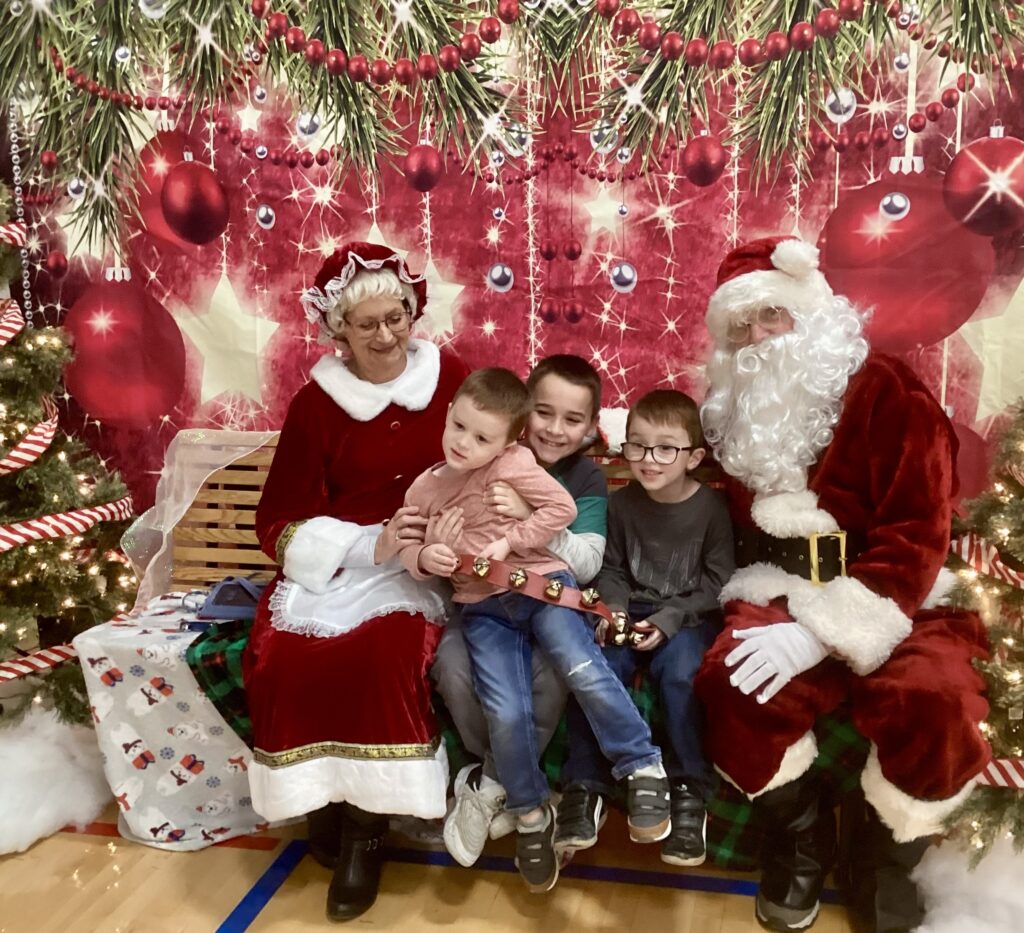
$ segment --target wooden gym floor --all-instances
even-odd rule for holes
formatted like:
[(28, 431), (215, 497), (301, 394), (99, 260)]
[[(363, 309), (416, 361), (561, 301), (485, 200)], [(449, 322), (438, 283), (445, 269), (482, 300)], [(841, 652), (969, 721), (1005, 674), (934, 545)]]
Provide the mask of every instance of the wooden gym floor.
[[(466, 933), (497, 931), (601, 931), (659, 933), (751, 933), (760, 929), (753, 917), (754, 877), (708, 869), (675, 869), (660, 862), (657, 847), (630, 844), (622, 817), (613, 812), (596, 848), (579, 854), (549, 895), (529, 895), (513, 867), (511, 839), (491, 844), (477, 869), (461, 869), (444, 852), (419, 846), (392, 833), (379, 899), (371, 911), (347, 925), (329, 925), (323, 912), (329, 873), (306, 856), (302, 824), (221, 844), (195, 853), (167, 853), (124, 841), (116, 833), (116, 810), (113, 806), (83, 832), (63, 831), (19, 855), (0, 857), (0, 933), (256, 933), (355, 928), (417, 933), (444, 929)], [(851, 933), (843, 908), (826, 904), (814, 929), (818, 933)]]

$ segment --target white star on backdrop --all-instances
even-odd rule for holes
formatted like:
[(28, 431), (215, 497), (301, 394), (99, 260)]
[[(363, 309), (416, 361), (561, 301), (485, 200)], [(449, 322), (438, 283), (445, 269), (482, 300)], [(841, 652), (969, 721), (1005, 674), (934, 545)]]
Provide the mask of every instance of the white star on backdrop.
[(444, 279), (432, 259), (426, 265), (424, 272), (426, 276), (428, 299), (426, 311), (420, 323), (420, 327), (425, 327), (431, 336), (446, 336), (454, 331), (454, 310), (459, 297), (466, 286)]
[(243, 308), (226, 273), (222, 273), (209, 295), (206, 312), (196, 315), (182, 304), (174, 315), (179, 326), (202, 357), (201, 405), (225, 393), (242, 395), (262, 405), (262, 382), (260, 376), (260, 359), (265, 347), (280, 324)]
[(618, 212), (619, 200), (612, 197), (607, 186), (600, 184), (596, 197), (582, 204), (590, 216), (590, 235), (595, 235), (603, 229), (608, 231), (617, 236), (621, 221)]
[(1021, 281), (1001, 315), (970, 322), (962, 326), (959, 332), (983, 366), (976, 421), (1001, 413), (1024, 394), (1024, 374), (1019, 363), (1024, 355), (1024, 280)]

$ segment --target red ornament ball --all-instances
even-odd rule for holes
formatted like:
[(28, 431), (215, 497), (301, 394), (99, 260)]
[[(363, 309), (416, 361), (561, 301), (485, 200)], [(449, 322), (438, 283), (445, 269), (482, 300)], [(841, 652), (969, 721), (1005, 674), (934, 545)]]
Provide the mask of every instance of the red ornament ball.
[(968, 229), (983, 236), (994, 236), (1007, 233), (1024, 227), (1024, 209), (1021, 205), (1024, 194), (1024, 142), (1017, 138), (994, 136), (972, 142), (958, 153), (947, 169), (943, 186), (945, 204), (950, 214)]
[(741, 63), (746, 67), (754, 67), (762, 63), (765, 57), (762, 48), (761, 44), (757, 39), (749, 38), (741, 42), (738, 49), (738, 57)]
[(414, 190), (425, 193), (433, 189), (440, 181), (444, 168), (442, 157), (436, 148), (431, 145), (422, 143), (413, 147), (409, 152), (405, 160), (404, 173), (410, 185)]
[(505, 24), (513, 24), (518, 18), (520, 13), (518, 0), (499, 0), (497, 11), (498, 18)]
[(478, 28), (478, 32), (482, 41), (488, 43), (493, 43), (498, 41), (501, 36), (501, 22), (495, 17), (485, 17), (480, 22)]
[(251, 7), (251, 11), (256, 18), (261, 19), (267, 15), (269, 8), (269, 0), (252, 0)]
[(877, 126), (871, 133), (872, 144), (876, 148), (884, 148), (889, 144), (890, 138), (890, 132), (883, 126)]
[(856, 149), (863, 151), (867, 150), (871, 144), (871, 134), (867, 131), (863, 130), (857, 132), (853, 138), (853, 143)]
[(146, 427), (171, 412), (181, 395), (184, 386), (185, 354), (183, 339), (175, 322), (165, 308), (134, 282), (102, 282), (88, 287), (70, 309), (64, 323), (73, 343), (74, 357), (65, 372), (66, 387), (88, 414), (104, 423), (120, 427)]
[(713, 69), (720, 70), (729, 67), (735, 59), (736, 51), (732, 43), (726, 40), (720, 40), (711, 47), (708, 57), (708, 64)]
[(784, 58), (788, 54), (790, 47), (789, 39), (785, 32), (773, 31), (766, 36), (763, 48), (765, 56), (769, 61), (778, 61)]
[(296, 53), (300, 53), (305, 51), (306, 43), (306, 37), (303, 29), (297, 26), (293, 26), (288, 29), (285, 35), (285, 45), (289, 52)]
[(59, 159), (56, 152), (51, 149), (46, 149), (40, 155), (40, 164), (44, 170), (51, 171), (57, 167)]
[(584, 306), (579, 300), (573, 300), (563, 304), (563, 313), (567, 322), (573, 324), (579, 323), (584, 318)]
[(179, 163), (166, 174), (160, 196), (161, 206), (165, 220), (173, 232), (186, 241), (198, 245), (203, 245), (219, 237), (225, 231), (229, 217), (229, 207), (226, 192), (214, 173), (209, 167), (198, 162), (185, 160)]
[(685, 47), (685, 43), (680, 33), (671, 30), (662, 37), (660, 48), (662, 56), (667, 60), (677, 60), (682, 57)]
[(688, 41), (684, 53), (684, 58), (688, 65), (695, 68), (704, 65), (707, 61), (709, 52), (709, 48), (707, 42), (701, 38)]
[(393, 69), (389, 62), (384, 59), (381, 58), (374, 60), (370, 68), (370, 77), (374, 84), (381, 86), (390, 83), (394, 74)]
[(563, 254), (567, 260), (574, 261), (578, 260), (582, 254), (582, 245), (578, 240), (572, 239), (566, 241), (563, 245)]
[(595, 7), (597, 13), (603, 18), (607, 20), (615, 16), (620, 7), (620, 0), (597, 0)]
[(925, 116), (928, 121), (935, 122), (941, 118), (945, 109), (941, 103), (937, 101), (933, 101), (928, 104), (925, 109)]
[(358, 82), (366, 82), (369, 77), (369, 64), (367, 59), (364, 55), (359, 54), (349, 57), (347, 68), (347, 72), (351, 80)]
[(539, 245), (539, 252), (542, 258), (547, 261), (552, 261), (558, 256), (558, 249), (556, 243), (550, 239), (543, 239)]
[(718, 139), (710, 136), (700, 136), (690, 140), (683, 151), (681, 161), (683, 172), (692, 184), (702, 187), (710, 186), (719, 179), (728, 161), (727, 151)]
[(637, 35), (637, 40), (640, 47), (648, 51), (655, 51), (660, 47), (661, 39), (661, 33), (660, 28), (657, 23), (650, 21), (646, 21), (640, 26)]
[(826, 8), (819, 11), (815, 18), (815, 32), (820, 35), (826, 38), (831, 38), (838, 34), (841, 24), (841, 20), (837, 11), (829, 8)]
[(436, 78), (439, 72), (437, 61), (434, 56), (428, 53), (422, 53), (418, 56), (417, 63), (417, 71), (420, 77), (424, 80), (432, 80)]
[(463, 61), (472, 62), (481, 54), (482, 46), (480, 38), (476, 33), (466, 33), (461, 36), (459, 42), (459, 47)]
[(947, 88), (942, 93), (940, 97), (940, 101), (945, 108), (950, 109), (955, 108), (959, 102), (960, 92), (954, 88)]
[(62, 278), (68, 272), (68, 261), (64, 253), (57, 251), (50, 251), (46, 257), (44, 264), (45, 269), (50, 276), (56, 279)]
[(798, 52), (805, 52), (811, 49), (813, 45), (815, 33), (812, 25), (804, 21), (801, 21), (794, 24), (791, 28), (789, 34), (789, 39), (791, 47)]
[(850, 144), (850, 139), (848, 133), (844, 130), (840, 130), (832, 143), (833, 149), (838, 153), (842, 153), (846, 151)]
[(333, 76), (337, 77), (346, 74), (348, 61), (346, 54), (341, 49), (333, 49), (326, 55), (326, 70)]
[(640, 29), (642, 21), (638, 12), (628, 7), (623, 9), (615, 16), (612, 27), (612, 36), (618, 39), (623, 39), (634, 34)]
[(927, 120), (924, 114), (918, 113), (913, 113), (908, 120), (908, 126), (911, 132), (920, 133), (926, 128)]
[(438, 53), (438, 60), (441, 67), (444, 71), (452, 72), (458, 69), (461, 63), (461, 53), (459, 47), (449, 44), (441, 47)]
[(415, 82), (417, 74), (415, 65), (410, 59), (402, 57), (396, 60), (394, 67), (394, 76), (396, 81), (401, 85), (407, 87), (411, 86)]
[(307, 44), (305, 48), (305, 59), (312, 67), (319, 67), (325, 61), (325, 48), (323, 42), (318, 39), (312, 39)]
[(845, 21), (854, 21), (860, 19), (863, 14), (864, 6), (864, 0), (840, 0), (836, 8), (840, 18)]
[[(873, 347), (881, 351), (899, 353), (938, 342), (956, 331), (974, 312), (987, 289), (993, 268), (993, 251), (988, 241), (973, 234), (949, 217), (943, 202), (941, 178), (928, 175), (899, 175), (847, 192), (826, 222), (819, 243), (822, 270), (836, 293), (847, 296), (858, 308), (874, 308), (866, 333)], [(890, 219), (881, 209), (882, 201), (898, 191), (910, 208)]]
[(968, 73), (962, 73), (957, 78), (956, 84), (959, 91), (964, 92), (973, 88), (975, 84), (975, 80), (974, 76)]
[(547, 323), (555, 323), (559, 317), (560, 309), (559, 302), (551, 298), (545, 298), (540, 302), (539, 311), (540, 317)]
[(270, 15), (267, 22), (267, 35), (272, 38), (278, 39), (284, 37), (289, 28), (287, 15), (283, 13), (278, 12)]

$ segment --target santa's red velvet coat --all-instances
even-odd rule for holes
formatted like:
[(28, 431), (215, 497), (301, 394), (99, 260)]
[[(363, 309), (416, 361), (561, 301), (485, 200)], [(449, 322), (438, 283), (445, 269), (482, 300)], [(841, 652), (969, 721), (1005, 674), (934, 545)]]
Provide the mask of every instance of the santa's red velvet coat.
[[(444, 816), (448, 764), (436, 735), (427, 675), (441, 628), (416, 612), (385, 612), (330, 638), (281, 630), (270, 609), (274, 591), (283, 583), (280, 573), (262, 597), (244, 661), (244, 677), (254, 728), (256, 756), (251, 772), (254, 808), (272, 820), (303, 814), (334, 801), (348, 801), (369, 811), (433, 817)], [(433, 355), (434, 370), (393, 401), (384, 403), (372, 385), (358, 384), (337, 358), (324, 358), (314, 369), (312, 381), (299, 391), (290, 406), (257, 514), (256, 529), (263, 551), (276, 558), (280, 534), (294, 522), (304, 522), (285, 547), (284, 564), (290, 578), (309, 579), (314, 592), (336, 577), (338, 567), (333, 532), (380, 523), (393, 516), (415, 476), (442, 458), (441, 440), (447, 408), (467, 369), (456, 357), (442, 352), (437, 366), (437, 348), (413, 341), (423, 358)]]
[[(864, 547), (848, 566), (848, 576), (819, 586), (762, 563), (740, 570), (724, 591), (726, 627), (706, 658), (696, 686), (708, 708), (710, 752), (717, 767), (744, 791), (753, 795), (799, 777), (817, 753), (811, 730), (818, 716), (849, 700), (855, 725), (873, 744), (863, 781), (866, 796), (901, 840), (937, 831), (944, 816), (963, 798), (992, 753), (977, 727), (987, 713), (982, 681), (970, 661), (986, 654), (987, 638), (975, 613), (924, 607), (948, 553), (955, 475), (956, 440), (949, 421), (924, 385), (899, 361), (873, 353), (849, 381), (833, 439), (808, 473), (808, 491), (753, 498), (748, 490), (733, 480), (730, 497), (734, 520), (780, 537), (800, 537), (841, 528)], [(770, 701), (762, 705), (730, 684), (725, 658), (737, 644), (733, 630), (795, 620), (811, 629), (833, 656), (793, 680)]]

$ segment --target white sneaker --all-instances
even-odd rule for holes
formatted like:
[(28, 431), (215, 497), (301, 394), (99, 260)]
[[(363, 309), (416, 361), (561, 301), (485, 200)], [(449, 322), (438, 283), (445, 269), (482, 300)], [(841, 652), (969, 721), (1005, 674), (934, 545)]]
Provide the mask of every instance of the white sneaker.
[(491, 840), (498, 840), (510, 834), (515, 831), (517, 823), (517, 819), (515, 815), (502, 808), (495, 816), (491, 822), (489, 832)]
[(482, 767), (478, 763), (464, 767), (458, 774), (455, 784), (455, 805), (445, 821), (443, 834), (445, 845), (450, 855), (462, 866), (470, 867), (477, 861), (487, 841), (491, 824), (497, 814), (503, 810), (506, 795), (505, 788), (496, 782), (485, 788), (481, 787)]

